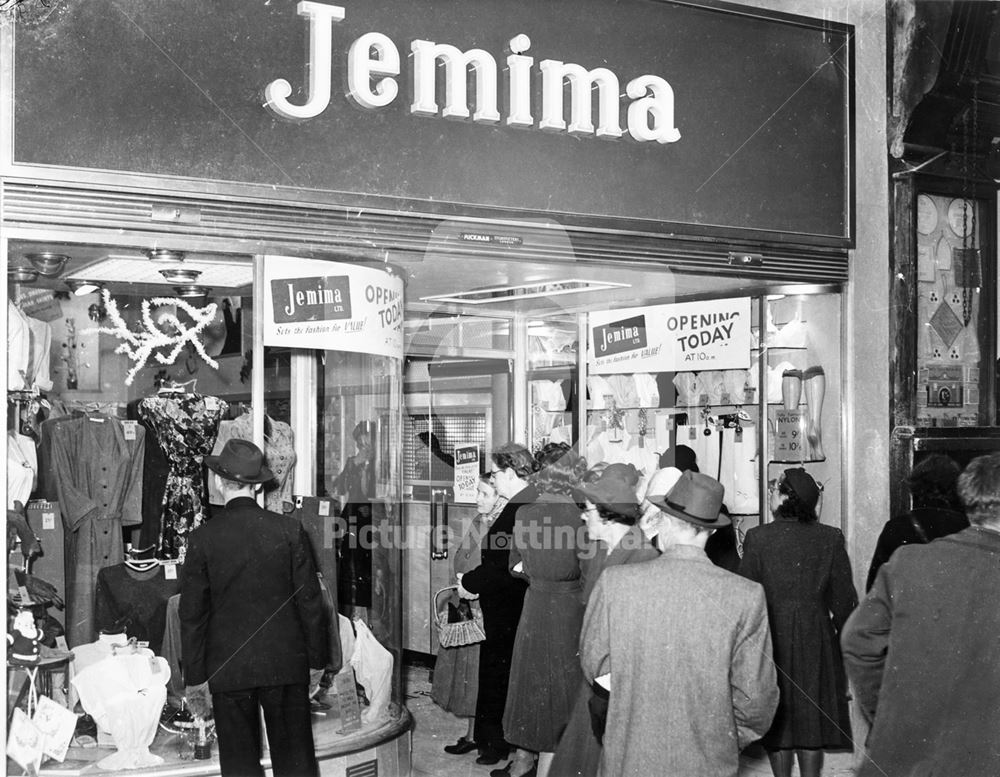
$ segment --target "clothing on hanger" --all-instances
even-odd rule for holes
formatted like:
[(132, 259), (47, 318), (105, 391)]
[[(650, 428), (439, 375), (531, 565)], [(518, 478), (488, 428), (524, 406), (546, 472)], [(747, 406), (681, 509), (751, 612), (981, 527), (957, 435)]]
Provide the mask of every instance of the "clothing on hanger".
[(145, 431), (140, 426), (135, 429), (134, 439), (126, 439), (122, 423), (117, 419), (106, 416), (83, 416), (58, 423), (52, 429), (52, 463), (58, 501), (65, 531), (67, 638), (70, 647), (90, 642), (94, 637), (94, 600), (95, 582), (100, 569), (122, 562), (124, 557), (122, 526), (139, 525)]
[(227, 403), (215, 397), (189, 393), (149, 396), (139, 402), (137, 413), (153, 431), (169, 463), (164, 493), (160, 530), (156, 542), (157, 558), (172, 559), (182, 558), (186, 549), (187, 535), (204, 522), (207, 512), (207, 494), (203, 469), (203, 457), (211, 452), (215, 443), (220, 421), (228, 407)]
[(23, 505), (27, 505), (37, 480), (38, 463), (35, 443), (31, 438), (8, 430), (7, 441), (7, 505), (8, 509), (12, 508), (15, 501), (19, 501)]
[(133, 570), (127, 562), (101, 569), (97, 576), (95, 599), (95, 624), (99, 630), (120, 630), (130, 637), (147, 643), (154, 654), (160, 655), (165, 630), (167, 601), (173, 595), (179, 593), (183, 567), (179, 565), (172, 579), (168, 579), (164, 567), (154, 558), (153, 566), (145, 570)]

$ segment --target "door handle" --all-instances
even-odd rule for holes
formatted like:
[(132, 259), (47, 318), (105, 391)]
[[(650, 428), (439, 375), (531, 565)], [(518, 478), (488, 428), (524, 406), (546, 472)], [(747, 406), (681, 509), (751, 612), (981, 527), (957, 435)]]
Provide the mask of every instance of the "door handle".
[(439, 513), (439, 500), (442, 496), (442, 491), (432, 488), (430, 501), (431, 519), (431, 560), (441, 560), (446, 559), (448, 555), (446, 545), (447, 541), (439, 523), (439, 514), (444, 518), (444, 525), (447, 526), (447, 504), (442, 500), (440, 505), (441, 509)]

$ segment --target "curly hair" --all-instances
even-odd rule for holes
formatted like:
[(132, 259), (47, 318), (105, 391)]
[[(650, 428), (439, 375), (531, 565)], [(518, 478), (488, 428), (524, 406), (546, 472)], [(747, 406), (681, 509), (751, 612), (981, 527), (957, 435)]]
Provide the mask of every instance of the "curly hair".
[(501, 469), (512, 469), (522, 480), (529, 477), (537, 470), (537, 463), (529, 450), (520, 444), (514, 443), (506, 443), (492, 451), (491, 458), (494, 464)]
[(958, 491), (965, 506), (970, 523), (977, 525), (990, 524), (996, 526), (1000, 526), (1000, 470), (1000, 452), (978, 457), (972, 460), (958, 478)]
[(916, 464), (907, 480), (907, 484), (911, 495), (913, 509), (931, 507), (960, 508), (961, 503), (958, 496), (957, 485), (961, 470), (958, 464), (948, 456), (943, 454), (930, 454)]
[(802, 500), (786, 482), (782, 477), (777, 484), (778, 492), (787, 497), (774, 511), (774, 516), (778, 518), (794, 518), (803, 523), (816, 522), (818, 518), (815, 508)]
[(578, 454), (567, 443), (548, 443), (535, 455), (538, 467), (532, 483), (541, 491), (553, 494), (572, 495), (573, 488), (580, 485), (587, 471), (587, 460)]

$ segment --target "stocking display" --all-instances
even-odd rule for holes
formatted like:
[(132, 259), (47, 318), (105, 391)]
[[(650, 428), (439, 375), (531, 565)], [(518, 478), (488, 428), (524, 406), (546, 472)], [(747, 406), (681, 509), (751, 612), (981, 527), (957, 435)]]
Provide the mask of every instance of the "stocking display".
[(825, 372), (821, 366), (813, 366), (803, 371), (803, 383), (807, 406), (806, 438), (811, 448), (811, 459), (819, 461), (825, 460), (825, 455), (822, 448), (821, 429), (821, 422), (822, 408), (826, 384)]

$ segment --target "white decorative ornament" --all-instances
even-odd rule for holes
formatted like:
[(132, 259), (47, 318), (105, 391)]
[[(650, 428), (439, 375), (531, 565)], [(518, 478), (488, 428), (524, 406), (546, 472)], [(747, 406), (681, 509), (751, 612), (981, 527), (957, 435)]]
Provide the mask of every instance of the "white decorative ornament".
[[(124, 380), (126, 385), (131, 385), (136, 374), (144, 367), (151, 355), (162, 365), (172, 365), (184, 349), (185, 344), (190, 343), (201, 358), (214, 369), (218, 369), (218, 363), (207, 354), (199, 337), (208, 325), (212, 323), (217, 311), (217, 303), (212, 303), (199, 309), (181, 299), (160, 297), (142, 301), (141, 319), (144, 329), (137, 332), (131, 331), (119, 312), (116, 303), (106, 288), (102, 292), (108, 317), (114, 326), (87, 329), (84, 333), (96, 332), (112, 335), (124, 341), (115, 349), (115, 353), (124, 354), (135, 363)], [(152, 306), (177, 305), (192, 319), (194, 326), (185, 325), (174, 313), (164, 313), (155, 321), (151, 312)], [(172, 350), (166, 355), (153, 350), (173, 346)]]

